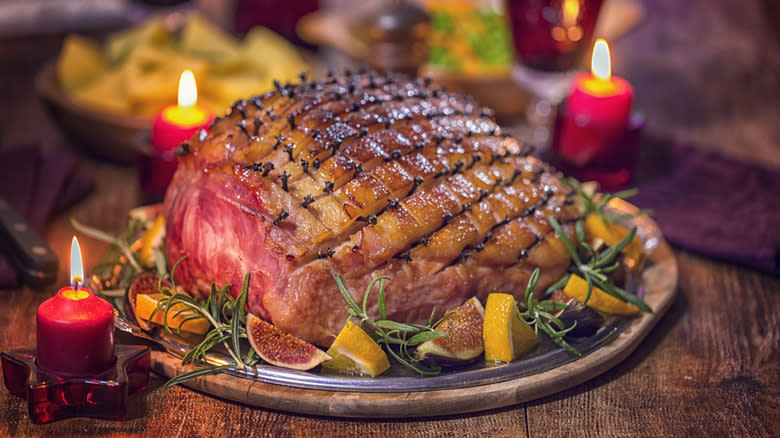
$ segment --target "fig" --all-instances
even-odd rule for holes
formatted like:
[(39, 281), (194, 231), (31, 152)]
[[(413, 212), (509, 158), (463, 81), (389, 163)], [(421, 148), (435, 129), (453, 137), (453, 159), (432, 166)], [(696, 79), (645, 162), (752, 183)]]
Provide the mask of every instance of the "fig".
[(315, 346), (286, 332), (250, 313), (247, 316), (246, 328), (248, 339), (255, 352), (265, 361), (270, 364), (285, 368), (300, 370), (309, 370), (332, 358), (329, 355)]
[(570, 296), (559, 290), (552, 293), (550, 297), (551, 300), (567, 304), (566, 308), (560, 311), (555, 315), (568, 327), (576, 322), (576, 327), (566, 335), (568, 336), (577, 337), (585, 337), (593, 335), (601, 326), (605, 320), (598, 312), (582, 303), (578, 300)]
[(472, 361), (481, 355), (484, 350), (484, 346), (482, 333), (484, 317), (484, 309), (478, 298), (474, 297), (455, 309), (448, 312), (447, 316), (434, 329), (446, 333), (448, 337), (437, 338), (426, 341), (419, 345), (415, 353), (418, 359), (433, 361), (441, 365), (460, 365)]

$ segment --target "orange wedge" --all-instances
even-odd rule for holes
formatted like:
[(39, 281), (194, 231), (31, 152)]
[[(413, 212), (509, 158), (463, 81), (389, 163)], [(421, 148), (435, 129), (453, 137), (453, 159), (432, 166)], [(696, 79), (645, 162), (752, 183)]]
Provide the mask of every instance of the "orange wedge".
[(606, 313), (622, 315), (633, 315), (639, 312), (639, 308), (629, 303), (623, 301), (608, 294), (599, 288), (593, 286), (589, 300), (585, 304), (585, 299), (587, 295), (587, 281), (576, 274), (572, 274), (563, 290), (564, 293), (594, 309)]
[[(591, 213), (586, 217), (584, 225), (586, 234), (590, 239), (599, 238), (611, 246), (615, 246), (629, 234), (630, 231), (615, 223), (604, 222), (596, 213)], [(622, 251), (627, 257), (638, 263), (642, 254), (642, 243), (640, 239), (635, 236), (632, 240)]]
[[(200, 317), (196, 319), (186, 320), (198, 314), (191, 311), (184, 311), (176, 314), (186, 306), (179, 304), (171, 307), (168, 311), (168, 325), (172, 330), (177, 331), (181, 325), (181, 331), (202, 335), (209, 331), (211, 327), (210, 323), (206, 318)], [(154, 313), (158, 306), (163, 294), (138, 294), (136, 300), (136, 317), (155, 324), (160, 325), (164, 325), (165, 312), (161, 310)], [(154, 312), (151, 322), (149, 319)]]
[(377, 376), (389, 369), (390, 365), (386, 354), (378, 344), (360, 327), (349, 321), (348, 321), (326, 353), (333, 358), (322, 364), (322, 368), (342, 374)]
[(514, 297), (510, 294), (500, 293), (490, 293), (487, 298), (484, 317), (483, 336), (485, 355), (485, 360), (489, 362), (510, 362), (531, 350), (537, 344), (537, 336), (533, 329), (518, 316)]

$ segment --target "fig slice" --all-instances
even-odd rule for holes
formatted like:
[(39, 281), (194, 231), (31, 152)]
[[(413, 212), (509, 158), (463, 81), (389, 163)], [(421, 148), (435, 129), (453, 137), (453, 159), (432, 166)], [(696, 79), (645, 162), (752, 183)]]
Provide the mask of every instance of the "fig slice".
[(265, 361), (270, 364), (285, 368), (300, 370), (309, 370), (332, 358), (329, 355), (315, 346), (292, 335), (250, 313), (247, 316), (246, 328), (248, 339), (255, 352)]
[(567, 335), (567, 337), (587, 337), (595, 334), (598, 330), (605, 322), (605, 318), (595, 310), (587, 306), (578, 300), (569, 296), (559, 289), (550, 295), (551, 300), (567, 304), (567, 307), (560, 311), (556, 315), (567, 328), (576, 322), (576, 326)]
[(484, 309), (478, 298), (473, 297), (462, 305), (448, 312), (448, 316), (436, 326), (435, 330), (446, 333), (449, 337), (437, 338), (423, 342), (418, 346), (415, 354), (418, 359), (433, 361), (441, 365), (450, 366), (460, 365), (472, 361), (481, 355), (484, 351), (483, 334)]

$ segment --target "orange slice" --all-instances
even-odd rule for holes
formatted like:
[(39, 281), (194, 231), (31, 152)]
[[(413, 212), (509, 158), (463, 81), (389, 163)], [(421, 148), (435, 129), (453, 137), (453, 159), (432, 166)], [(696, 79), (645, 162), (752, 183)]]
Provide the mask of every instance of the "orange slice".
[(564, 293), (594, 309), (602, 312), (621, 315), (633, 315), (639, 312), (639, 308), (629, 303), (623, 301), (608, 294), (596, 286), (592, 286), (592, 291), (589, 300), (585, 304), (585, 299), (587, 295), (587, 281), (576, 274), (572, 274), (563, 290)]
[[(185, 311), (178, 313), (181, 309), (186, 309), (186, 305), (178, 304), (171, 307), (168, 311), (168, 325), (172, 330), (177, 331), (181, 325), (181, 331), (202, 335), (209, 331), (211, 327), (210, 323), (206, 318), (200, 317), (197, 319), (186, 320), (186, 319), (199, 315), (191, 311)], [(158, 306), (163, 294), (138, 294), (136, 300), (136, 317), (155, 324), (160, 325), (164, 325), (165, 312), (161, 310), (154, 313)], [(149, 319), (153, 312), (154, 314), (150, 322)]]
[(489, 362), (510, 362), (531, 350), (537, 344), (537, 336), (533, 329), (520, 318), (516, 309), (515, 299), (512, 295), (503, 293), (490, 293), (487, 298), (485, 309), (483, 332), (483, 337), (485, 353), (485, 360)]
[(360, 327), (349, 321), (336, 338), (327, 352), (333, 359), (323, 363), (321, 368), (341, 373), (339, 374), (377, 376), (389, 369), (390, 365), (386, 354), (378, 344)]
[[(584, 225), (586, 235), (591, 238), (599, 238), (611, 246), (615, 246), (629, 234), (630, 231), (615, 223), (604, 222), (596, 213), (591, 213), (586, 217)], [(627, 257), (631, 258), (635, 262), (639, 261), (642, 254), (642, 242), (636, 235), (632, 240), (622, 251)]]

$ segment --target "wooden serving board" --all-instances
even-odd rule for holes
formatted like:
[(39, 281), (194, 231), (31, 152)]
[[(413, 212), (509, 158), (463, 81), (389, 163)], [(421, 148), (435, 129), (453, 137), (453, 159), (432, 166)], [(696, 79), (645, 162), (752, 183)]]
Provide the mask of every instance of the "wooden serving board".
[[(508, 406), (532, 400), (565, 390), (604, 373), (627, 357), (640, 343), (670, 307), (676, 294), (677, 266), (674, 256), (666, 242), (661, 240), (649, 256), (652, 266), (643, 273), (644, 299), (655, 312), (640, 314), (610, 342), (594, 351), (571, 362), (543, 372), (502, 382), (462, 388), (412, 392), (357, 392), (305, 389), (266, 383), (225, 374), (207, 376), (187, 381), (184, 385), (218, 397), (255, 406), (290, 412), (335, 417), (370, 418), (406, 418), (418, 416), (435, 416), (475, 412)], [(190, 365), (182, 367), (180, 359), (164, 352), (152, 352), (152, 370), (168, 379), (195, 368)]]

